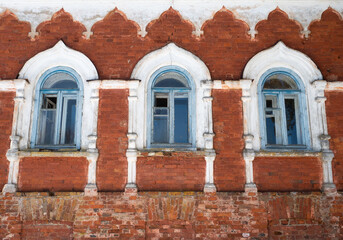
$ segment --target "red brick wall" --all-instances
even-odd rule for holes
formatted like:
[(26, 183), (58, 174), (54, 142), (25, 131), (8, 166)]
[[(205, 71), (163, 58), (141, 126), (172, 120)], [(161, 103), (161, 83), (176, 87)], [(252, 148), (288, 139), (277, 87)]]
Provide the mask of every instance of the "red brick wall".
[(98, 135), (97, 146), (99, 150), (99, 158), (97, 162), (97, 183), (99, 191), (121, 191), (124, 189), (127, 179), (127, 165), (126, 152), (128, 139), (126, 135), (128, 130), (127, 126), (128, 120), (128, 90), (101, 90), (100, 94), (98, 122)]
[(215, 137), (214, 138), (214, 148), (217, 154), (214, 164), (214, 181), (218, 191), (243, 191), (245, 182), (245, 163), (242, 156), (242, 151), (244, 147), (243, 140), (243, 127), (241, 94), (241, 90), (213, 90), (213, 120)]
[(27, 157), (20, 160), (19, 169), (18, 190), (23, 192), (30, 191), (48, 191), (52, 192), (67, 191), (83, 191), (87, 182), (88, 162), (86, 158), (64, 157)]
[(11, 134), (14, 104), (13, 100), (15, 96), (15, 92), (0, 92), (0, 148), (0, 189), (2, 190), (3, 186), (7, 183), (8, 171), (8, 167), (9, 163), (6, 157), (6, 153), (9, 148), (10, 142), (9, 138)]
[(47, 240), (45, 239), (54, 240), (72, 240), (73, 229), (71, 223), (51, 221), (28, 221), (23, 224), (21, 239), (30, 240)]
[(205, 181), (205, 171), (206, 163), (203, 156), (190, 152), (189, 153), (183, 152), (176, 152), (174, 153), (164, 153), (164, 156), (156, 156), (148, 157), (146, 153), (144, 157), (139, 157), (137, 161), (137, 183), (139, 191), (202, 191)]
[(326, 108), (328, 129), (329, 134), (331, 137), (330, 143), (330, 147), (334, 152), (335, 156), (332, 163), (334, 183), (335, 183), (338, 190), (343, 190), (343, 129), (342, 125), (343, 119), (343, 113), (342, 109), (343, 101), (343, 92), (327, 91), (325, 94), (327, 98), (326, 104)]
[(303, 239), (319, 240), (326, 239), (343, 239), (343, 199), (341, 194), (326, 196), (318, 192), (314, 193), (242, 193), (218, 193), (208, 194), (189, 192), (144, 192), (138, 194), (116, 193), (101, 193), (96, 197), (86, 197), (81, 194), (69, 193), (58, 194), (54, 196), (40, 193), (31, 193), (0, 196), (0, 238), (5, 240), (8, 235), (16, 239), (72, 239), (109, 239), (113, 238), (124, 239), (169, 239), (176, 238), (199, 239)]
[(321, 189), (322, 175), (322, 170), (320, 158), (310, 157), (256, 157), (253, 162), (254, 174), (254, 180), (259, 191), (312, 191)]

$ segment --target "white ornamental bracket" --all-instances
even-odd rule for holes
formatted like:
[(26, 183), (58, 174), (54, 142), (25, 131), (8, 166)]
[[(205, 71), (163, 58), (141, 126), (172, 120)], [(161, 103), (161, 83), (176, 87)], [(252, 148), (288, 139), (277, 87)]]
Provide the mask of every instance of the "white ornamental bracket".
[(216, 188), (214, 184), (214, 180), (213, 167), (216, 154), (214, 150), (206, 150), (205, 157), (206, 162), (206, 166), (205, 181), (204, 192), (216, 192)]

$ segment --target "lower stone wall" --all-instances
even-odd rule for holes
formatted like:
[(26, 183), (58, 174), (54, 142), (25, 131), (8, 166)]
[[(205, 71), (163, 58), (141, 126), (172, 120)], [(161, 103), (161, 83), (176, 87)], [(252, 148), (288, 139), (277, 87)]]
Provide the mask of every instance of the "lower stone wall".
[(8, 194), (0, 196), (0, 239), (7, 239), (150, 239), (278, 239), (343, 239), (343, 193), (338, 193), (332, 196), (326, 196), (318, 192), (306, 193), (231, 193), (165, 192), (115, 193), (100, 193), (95, 197), (87, 197), (80, 193), (24, 193)]

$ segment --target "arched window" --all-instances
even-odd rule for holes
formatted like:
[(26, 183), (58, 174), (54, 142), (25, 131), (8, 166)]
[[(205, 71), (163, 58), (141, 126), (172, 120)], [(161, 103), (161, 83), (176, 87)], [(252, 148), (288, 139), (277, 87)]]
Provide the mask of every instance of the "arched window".
[(153, 74), (148, 94), (149, 102), (149, 108), (148, 115), (149, 122), (147, 130), (148, 140), (148, 147), (192, 147), (194, 138), (192, 135), (192, 109), (193, 95), (194, 95), (189, 75), (184, 70), (173, 67), (173, 69), (164, 68), (159, 70)]
[(304, 88), (300, 81), (298, 81), (299, 77), (294, 73), (288, 70), (277, 70), (273, 69), (263, 74), (259, 87), (260, 103), (260, 115), (262, 116), (261, 127), (262, 147), (267, 148), (306, 148), (308, 144), (307, 140), (308, 136), (307, 125), (308, 125), (307, 118)]
[(31, 145), (35, 148), (55, 149), (66, 148), (80, 148), (81, 111), (82, 99), (82, 84), (79, 80), (80, 78), (76, 72), (68, 68), (56, 68), (46, 71), (39, 81), (36, 87), (36, 101), (33, 130), (31, 141)]

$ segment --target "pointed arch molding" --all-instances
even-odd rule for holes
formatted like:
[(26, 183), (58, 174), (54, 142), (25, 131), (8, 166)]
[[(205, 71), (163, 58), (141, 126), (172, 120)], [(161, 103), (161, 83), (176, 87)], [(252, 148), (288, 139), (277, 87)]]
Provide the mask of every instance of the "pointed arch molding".
[(98, 74), (96, 69), (94, 65), (89, 58), (82, 53), (69, 48), (60, 40), (55, 46), (40, 53), (39, 53), (27, 61), (19, 73), (19, 78), (23, 79), (27, 79), (30, 83), (34, 84), (41, 75), (48, 69), (58, 66), (64, 66), (69, 67), (73, 69), (78, 72), (81, 77), (83, 81), (93, 80), (98, 79)]
[[(205, 141), (204, 143), (203, 135), (207, 128), (205, 120), (202, 116), (205, 116), (205, 112), (203, 104), (204, 90), (203, 90), (205, 82), (211, 80), (210, 72), (204, 63), (195, 55), (177, 46), (173, 42), (164, 47), (148, 54), (139, 61), (132, 72), (131, 79), (137, 79), (141, 81), (137, 90), (137, 97), (138, 95), (137, 104), (136, 120), (137, 126), (137, 148), (142, 149), (146, 147), (146, 131), (145, 133), (146, 125), (147, 100), (146, 97), (148, 83), (152, 75), (160, 68), (169, 66), (171, 67), (176, 66), (185, 70), (189, 73), (196, 88), (196, 112), (198, 117), (196, 123), (196, 140), (198, 148), (204, 148)], [(144, 119), (144, 121), (137, 121), (140, 119)]]
[(315, 80), (322, 79), (322, 75), (316, 65), (309, 57), (304, 54), (300, 52), (287, 47), (281, 40), (273, 47), (263, 51), (257, 54), (251, 59), (250, 59), (245, 68), (243, 74), (243, 78), (249, 79), (253, 79), (257, 78), (263, 74), (267, 70), (274, 67), (283, 67), (288, 68), (296, 72), (301, 75), (303, 80), (307, 81), (310, 83)]

